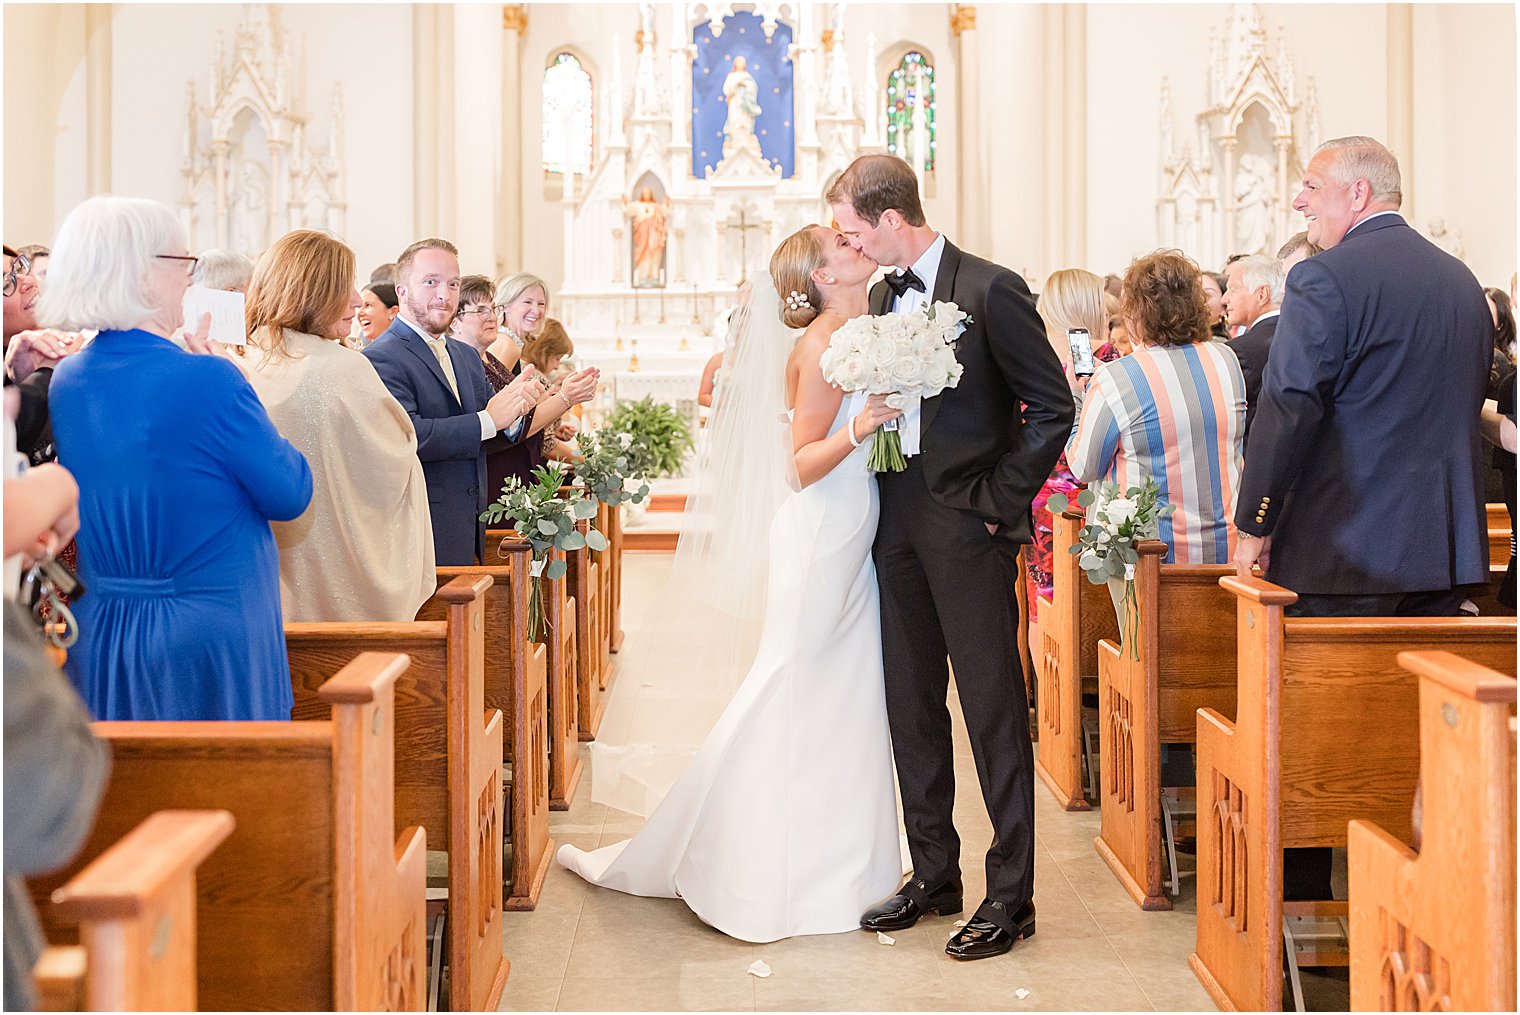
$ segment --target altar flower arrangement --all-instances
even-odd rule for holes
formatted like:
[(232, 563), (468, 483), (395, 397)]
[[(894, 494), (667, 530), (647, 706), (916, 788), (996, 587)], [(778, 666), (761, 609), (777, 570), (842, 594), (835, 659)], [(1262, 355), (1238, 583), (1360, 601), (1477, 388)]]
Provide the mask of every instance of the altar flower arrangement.
[[(1096, 495), (1090, 490), (1082, 490), (1077, 497), (1077, 506), (1092, 509), (1089, 522), (1078, 530), (1078, 542), (1068, 548), (1068, 552), (1079, 556), (1078, 565), (1092, 584), (1107, 584), (1119, 622), (1122, 646), (1132, 659), (1138, 659), (1138, 605), (1135, 597), (1134, 576), (1138, 558), (1137, 546), (1142, 540), (1157, 538), (1160, 519), (1176, 510), (1175, 504), (1158, 505), (1159, 489), (1154, 480), (1148, 479), (1143, 486), (1129, 488), (1121, 493), (1116, 483), (1104, 483)], [(1060, 513), (1070, 505), (1064, 493), (1054, 493), (1046, 502), (1051, 513)]]
[[(824, 379), (849, 393), (884, 394), (890, 407), (903, 410), (919, 399), (933, 397), (957, 385), (964, 369), (955, 356), (955, 344), (972, 319), (953, 302), (939, 301), (909, 313), (856, 317), (835, 331), (820, 362)], [(896, 420), (882, 425), (875, 433), (868, 465), (873, 471), (903, 471), (906, 467)]]
[(582, 436), (580, 444), (585, 459), (576, 464), (572, 485), (583, 489), (607, 506), (616, 507), (625, 502), (640, 503), (649, 495), (649, 484), (636, 476), (634, 470), (634, 439), (632, 434), (606, 427)]
[(568, 569), (564, 560), (547, 560), (550, 550), (574, 551), (586, 547), (599, 553), (608, 546), (605, 536), (593, 527), (583, 534), (575, 528), (577, 521), (595, 518), (597, 502), (572, 486), (566, 496), (559, 496), (567, 473), (557, 463), (533, 469), (534, 484), (526, 485), (516, 476), (509, 476), (497, 501), (489, 505), (480, 517), (488, 524), (510, 519), (519, 533), (532, 546), (531, 581), (528, 609), (528, 634), (534, 640), (543, 640), (542, 581), (562, 579)]

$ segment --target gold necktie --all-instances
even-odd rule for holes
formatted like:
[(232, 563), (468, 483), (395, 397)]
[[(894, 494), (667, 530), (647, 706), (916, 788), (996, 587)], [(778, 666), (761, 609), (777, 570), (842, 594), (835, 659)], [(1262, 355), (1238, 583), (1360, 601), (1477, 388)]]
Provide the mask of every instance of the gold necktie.
[(446, 379), (457, 401), (459, 397), (459, 391), (456, 377), (451, 360), (447, 350), (447, 337), (442, 337), (435, 339), (427, 339), (428, 344), (437, 357)]

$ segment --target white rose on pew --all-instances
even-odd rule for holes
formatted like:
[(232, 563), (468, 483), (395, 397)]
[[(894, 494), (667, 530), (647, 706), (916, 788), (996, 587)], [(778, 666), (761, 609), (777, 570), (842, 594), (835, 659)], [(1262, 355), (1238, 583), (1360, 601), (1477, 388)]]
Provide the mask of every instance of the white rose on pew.
[(1133, 500), (1122, 497), (1117, 497), (1108, 502), (1104, 509), (1104, 515), (1113, 525), (1121, 525), (1133, 518), (1136, 510), (1136, 504)]
[(616, 435), (622, 448), (626, 450), (632, 446), (633, 438), (631, 434), (627, 432), (621, 432)]

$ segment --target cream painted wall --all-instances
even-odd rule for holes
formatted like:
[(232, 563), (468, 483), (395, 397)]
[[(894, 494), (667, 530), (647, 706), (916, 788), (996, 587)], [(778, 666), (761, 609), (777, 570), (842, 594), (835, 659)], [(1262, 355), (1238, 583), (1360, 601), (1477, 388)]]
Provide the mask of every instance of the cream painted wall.
[(5, 180), (4, 209), (6, 242), (14, 246), (50, 242), (57, 221), (85, 195), (84, 5), (75, 4), (45, 5), (8, 5), (4, 8), (4, 63), (6, 68), (8, 101), (4, 117)]
[(1484, 285), (1509, 290), (1509, 278), (1516, 269), (1517, 178), (1516, 165), (1515, 11), (1512, 5), (1450, 4), (1435, 8), (1419, 4), (1415, 10), (1416, 56), (1414, 90), (1415, 167), (1414, 216), (1422, 231), (1438, 215), (1462, 231), (1467, 261)]

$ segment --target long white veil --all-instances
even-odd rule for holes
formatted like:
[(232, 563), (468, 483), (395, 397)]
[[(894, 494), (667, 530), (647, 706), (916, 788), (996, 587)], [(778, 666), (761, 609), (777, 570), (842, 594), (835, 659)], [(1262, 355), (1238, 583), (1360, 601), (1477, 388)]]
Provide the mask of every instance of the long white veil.
[[(748, 671), (761, 633), (770, 560), (770, 528), (780, 504), (798, 486), (785, 395), (785, 366), (799, 333), (781, 323), (781, 301), (769, 273), (755, 272), (741, 289), (739, 305), (731, 317), (712, 410), (700, 439), (677, 551), (652, 635), (656, 641), (700, 641), (700, 647), (684, 654), (680, 670), (653, 671), (638, 689), (640, 703), (624, 728), (604, 726), (591, 747), (593, 800), (646, 816), (670, 788)], [(615, 692), (628, 693), (635, 689), (615, 685)]]

